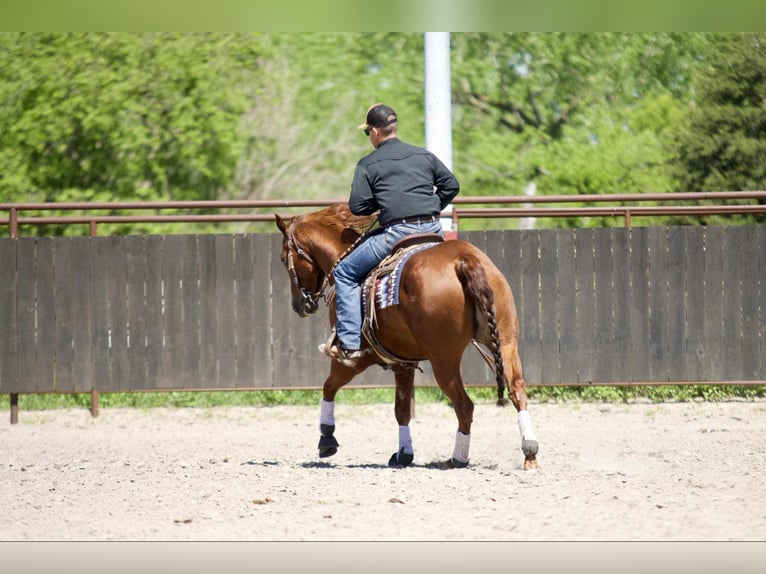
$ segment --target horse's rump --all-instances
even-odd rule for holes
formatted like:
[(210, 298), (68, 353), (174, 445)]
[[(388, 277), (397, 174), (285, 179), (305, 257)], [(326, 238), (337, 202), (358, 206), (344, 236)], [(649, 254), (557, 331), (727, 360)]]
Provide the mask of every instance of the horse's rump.
[(486, 317), (497, 298), (493, 288), (498, 288), (501, 302), (506, 302), (508, 291), (504, 278), (485, 254), (472, 244), (459, 240), (453, 240), (436, 245), (411, 256), (402, 270), (399, 288), (399, 305), (378, 310), (378, 340), (393, 351), (415, 350), (415, 355), (407, 353), (399, 356), (417, 358), (429, 357), (435, 352), (460, 353), (475, 338), (489, 346)]

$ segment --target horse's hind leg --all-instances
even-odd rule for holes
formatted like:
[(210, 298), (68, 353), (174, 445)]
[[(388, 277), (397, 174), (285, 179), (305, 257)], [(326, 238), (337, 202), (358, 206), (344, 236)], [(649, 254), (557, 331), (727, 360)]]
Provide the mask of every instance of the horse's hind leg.
[(456, 433), (455, 445), (452, 458), (445, 463), (448, 468), (464, 468), (469, 464), (470, 434), (473, 417), (474, 405), (465, 390), (460, 371), (460, 362), (446, 361), (436, 361), (432, 359), (432, 366), (435, 378), (441, 389), (452, 404), (458, 420), (458, 429)]
[(409, 466), (414, 461), (414, 453), (409, 425), (412, 411), (412, 397), (414, 382), (414, 370), (396, 367), (394, 369), (396, 385), (395, 409), (395, 416), (399, 426), (399, 443), (398, 450), (391, 457), (388, 463), (389, 467), (400, 467)]
[(522, 451), (525, 457), (524, 469), (538, 469), (539, 467), (536, 457), (538, 450), (538, 443), (527, 407), (527, 398), (522, 371), (522, 366), (517, 347), (517, 340), (501, 347), (501, 353), (506, 373), (509, 397), (518, 412), (518, 421), (522, 442)]

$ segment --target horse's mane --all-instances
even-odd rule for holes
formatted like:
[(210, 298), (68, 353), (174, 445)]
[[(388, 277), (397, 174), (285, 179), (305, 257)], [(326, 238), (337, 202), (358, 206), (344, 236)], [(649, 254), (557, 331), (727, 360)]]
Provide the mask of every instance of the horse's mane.
[(341, 230), (350, 228), (361, 234), (368, 229), (376, 218), (376, 215), (362, 216), (357, 216), (352, 214), (346, 204), (334, 204), (321, 210), (307, 214), (302, 217), (303, 221), (316, 223), (325, 227), (329, 227)]

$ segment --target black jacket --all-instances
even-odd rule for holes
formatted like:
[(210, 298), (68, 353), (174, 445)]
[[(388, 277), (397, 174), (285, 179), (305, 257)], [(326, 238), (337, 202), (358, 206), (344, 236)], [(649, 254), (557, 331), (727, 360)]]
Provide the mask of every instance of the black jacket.
[(423, 215), (438, 215), (459, 192), (459, 183), (452, 173), (434, 154), (423, 148), (404, 143), (397, 138), (392, 138), (381, 143), (377, 149), (359, 161), (356, 167), (349, 200), (349, 208), (354, 215), (369, 215), (380, 209), (378, 218), (381, 227), (401, 218)]

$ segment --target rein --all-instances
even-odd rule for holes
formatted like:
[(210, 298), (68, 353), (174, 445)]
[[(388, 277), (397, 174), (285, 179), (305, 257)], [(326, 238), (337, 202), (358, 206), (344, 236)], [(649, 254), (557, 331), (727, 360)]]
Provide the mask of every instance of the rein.
[(321, 297), (324, 301), (326, 306), (329, 306), (334, 295), (334, 288), (326, 293), (329, 279), (337, 265), (356, 248), (365, 236), (374, 226), (377, 222), (376, 218), (372, 223), (338, 258), (333, 264), (328, 272), (324, 275), (321, 283), (317, 291), (311, 291), (301, 285), (295, 268), (292, 254), (294, 250), (298, 257), (302, 257), (308, 261), (321, 272), (321, 269), (315, 261), (295, 240), (293, 226), (296, 225), (292, 222), (288, 229), (287, 240), (288, 251), (287, 258), (287, 266), (288, 272), (295, 287), (300, 293), (302, 298), (306, 300), (312, 305), (316, 305)]

